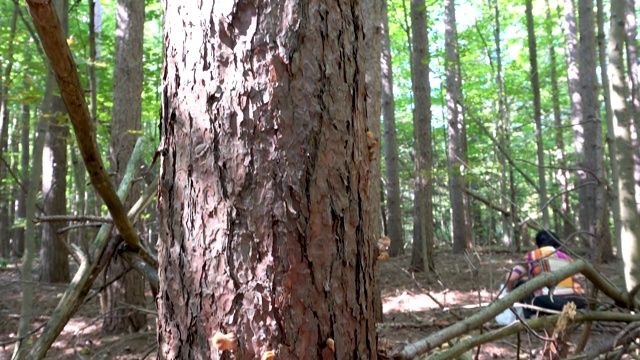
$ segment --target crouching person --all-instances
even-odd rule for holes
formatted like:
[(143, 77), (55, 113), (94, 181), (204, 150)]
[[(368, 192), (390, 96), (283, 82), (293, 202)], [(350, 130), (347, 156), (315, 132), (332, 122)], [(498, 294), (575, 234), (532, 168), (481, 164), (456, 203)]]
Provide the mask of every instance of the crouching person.
[[(542, 230), (537, 233), (535, 239), (537, 249), (527, 253), (522, 262), (514, 267), (507, 277), (505, 285), (505, 290), (510, 291), (524, 283), (527, 279), (531, 279), (542, 274), (557, 270), (569, 264), (574, 260), (559, 249), (561, 245), (556, 234), (550, 231)], [(530, 304), (540, 308), (561, 311), (564, 305), (569, 302), (574, 302), (577, 308), (586, 308), (586, 301), (582, 287), (574, 277), (570, 277), (563, 280), (553, 288), (536, 289), (533, 294), (524, 299), (523, 303)], [(524, 308), (524, 314), (527, 319), (537, 313), (545, 315), (544, 310)]]

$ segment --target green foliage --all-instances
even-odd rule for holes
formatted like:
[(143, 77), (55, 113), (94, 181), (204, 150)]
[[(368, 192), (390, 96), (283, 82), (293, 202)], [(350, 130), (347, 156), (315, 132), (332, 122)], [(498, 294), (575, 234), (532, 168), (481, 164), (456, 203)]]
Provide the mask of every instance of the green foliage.
[[(498, 160), (498, 150), (476, 121), (495, 135), (498, 123), (497, 53), (495, 32), (496, 14), (493, 1), (466, 0), (456, 1), (457, 25), (463, 98), (465, 112), (468, 153), (467, 173), (470, 186), (474, 191), (499, 204), (501, 198), (510, 194), (500, 194), (498, 184), (503, 170)], [(507, 107), (510, 123), (510, 143), (503, 145), (515, 162), (529, 177), (537, 180), (536, 151), (529, 59), (524, 2), (497, 0), (499, 12), (503, 91), (507, 98)], [(566, 65), (564, 54), (565, 41), (562, 25), (562, 5), (552, 1), (551, 18), (547, 19), (545, 0), (535, 0), (534, 5), (534, 20), (537, 45), (537, 58), (540, 75), (543, 134), (546, 163), (553, 166), (556, 152), (553, 101), (558, 100), (561, 110), (562, 121), (566, 122), (569, 115), (569, 100), (567, 92)], [(393, 59), (394, 85), (402, 196), (406, 213), (404, 224), (412, 224), (411, 212), (413, 195), (413, 142), (411, 74), (409, 37), (410, 21), (408, 0), (389, 0), (388, 5), (390, 35)], [(443, 232), (442, 237), (447, 238), (449, 216), (447, 156), (448, 148), (444, 82), (446, 78), (444, 66), (444, 18), (442, 2), (431, 2), (427, 7), (430, 49), (430, 82), (432, 90), (432, 136), (435, 228)], [(539, 215), (536, 191), (527, 183), (519, 173), (515, 172), (517, 205), (520, 217)], [(551, 90), (551, 65), (549, 51), (551, 44), (556, 48), (555, 70), (557, 74), (559, 94), (555, 100)], [(573, 145), (571, 128), (566, 126), (562, 131), (567, 158), (572, 161)], [(499, 215), (480, 204), (476, 204), (473, 210), (483, 212), (479, 218), (486, 219)], [(550, 169), (547, 178), (550, 195), (557, 194), (559, 190)], [(478, 233), (492, 233), (487, 229), (477, 228)]]

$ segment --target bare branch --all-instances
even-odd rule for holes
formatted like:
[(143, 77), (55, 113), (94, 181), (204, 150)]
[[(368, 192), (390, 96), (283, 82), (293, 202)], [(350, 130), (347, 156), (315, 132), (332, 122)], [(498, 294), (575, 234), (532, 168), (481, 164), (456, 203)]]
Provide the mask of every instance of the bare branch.
[(94, 216), (86, 215), (82, 216), (66, 215), (52, 215), (50, 216), (43, 216), (35, 218), (34, 222), (38, 223), (39, 222), (67, 222), (65, 221), (74, 222), (90, 222), (113, 223), (112, 219), (98, 216)]

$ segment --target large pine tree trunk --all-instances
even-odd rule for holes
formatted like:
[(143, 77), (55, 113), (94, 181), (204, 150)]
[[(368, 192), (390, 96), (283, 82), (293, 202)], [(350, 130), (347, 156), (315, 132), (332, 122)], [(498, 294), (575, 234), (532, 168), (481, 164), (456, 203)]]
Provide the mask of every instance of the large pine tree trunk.
[(386, 182), (387, 202), (387, 234), (391, 240), (389, 251), (389, 256), (396, 256), (402, 253), (404, 248), (404, 239), (402, 223), (401, 196), (400, 191), (398, 146), (397, 141), (395, 115), (395, 104), (393, 92), (393, 81), (392, 62), (390, 45), (388, 12), (386, 0), (382, 0), (383, 5), (381, 10), (382, 30), (382, 51), (381, 56), (382, 90), (382, 113), (384, 126)]
[(366, 125), (363, 32), (358, 1), (341, 0), (328, 3), (316, 0), (295, 7), (278, 1), (225, 3), (164, 1), (165, 19), (165, 62), (163, 80), (161, 139), (162, 158), (159, 205), (162, 226), (159, 247), (160, 293), (158, 297), (159, 319), (159, 357), (166, 359), (219, 359), (224, 355), (211, 346), (211, 337), (217, 333), (237, 333), (236, 359), (258, 359), (271, 350), (281, 359), (315, 359), (333, 354), (325, 344), (330, 337), (335, 343), (335, 358), (375, 358), (376, 344), (374, 310), (374, 239), (368, 238), (371, 216), (368, 187), (370, 165)]
[[(118, 0), (117, 10), (118, 16), (116, 39), (116, 58), (114, 70), (114, 100), (110, 142), (111, 152), (111, 169), (115, 174), (116, 185), (121, 182), (141, 129), (143, 70), (143, 55), (144, 1), (132, 0)], [(138, 331), (146, 325), (146, 314), (134, 309), (145, 307), (144, 285), (144, 278), (138, 273), (130, 270), (122, 258), (117, 254), (108, 266), (107, 281), (121, 277), (106, 289), (103, 313), (106, 317), (102, 327), (106, 332), (116, 334), (125, 331)], [(141, 192), (141, 184), (133, 184), (124, 205), (128, 209), (138, 198)]]

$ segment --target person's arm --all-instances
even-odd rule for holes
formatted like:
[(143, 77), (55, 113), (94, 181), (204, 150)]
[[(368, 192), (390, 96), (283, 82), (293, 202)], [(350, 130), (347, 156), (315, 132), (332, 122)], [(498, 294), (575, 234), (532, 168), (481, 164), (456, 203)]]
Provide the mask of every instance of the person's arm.
[(528, 266), (526, 262), (524, 262), (515, 266), (514, 266), (512, 270), (507, 275), (505, 281), (505, 290), (512, 291), (518, 281), (519, 280), (528, 273)]
[(512, 291), (515, 286), (517, 282), (521, 277), (522, 275), (518, 270), (514, 269), (507, 274), (507, 276), (505, 282), (505, 288), (508, 292)]

